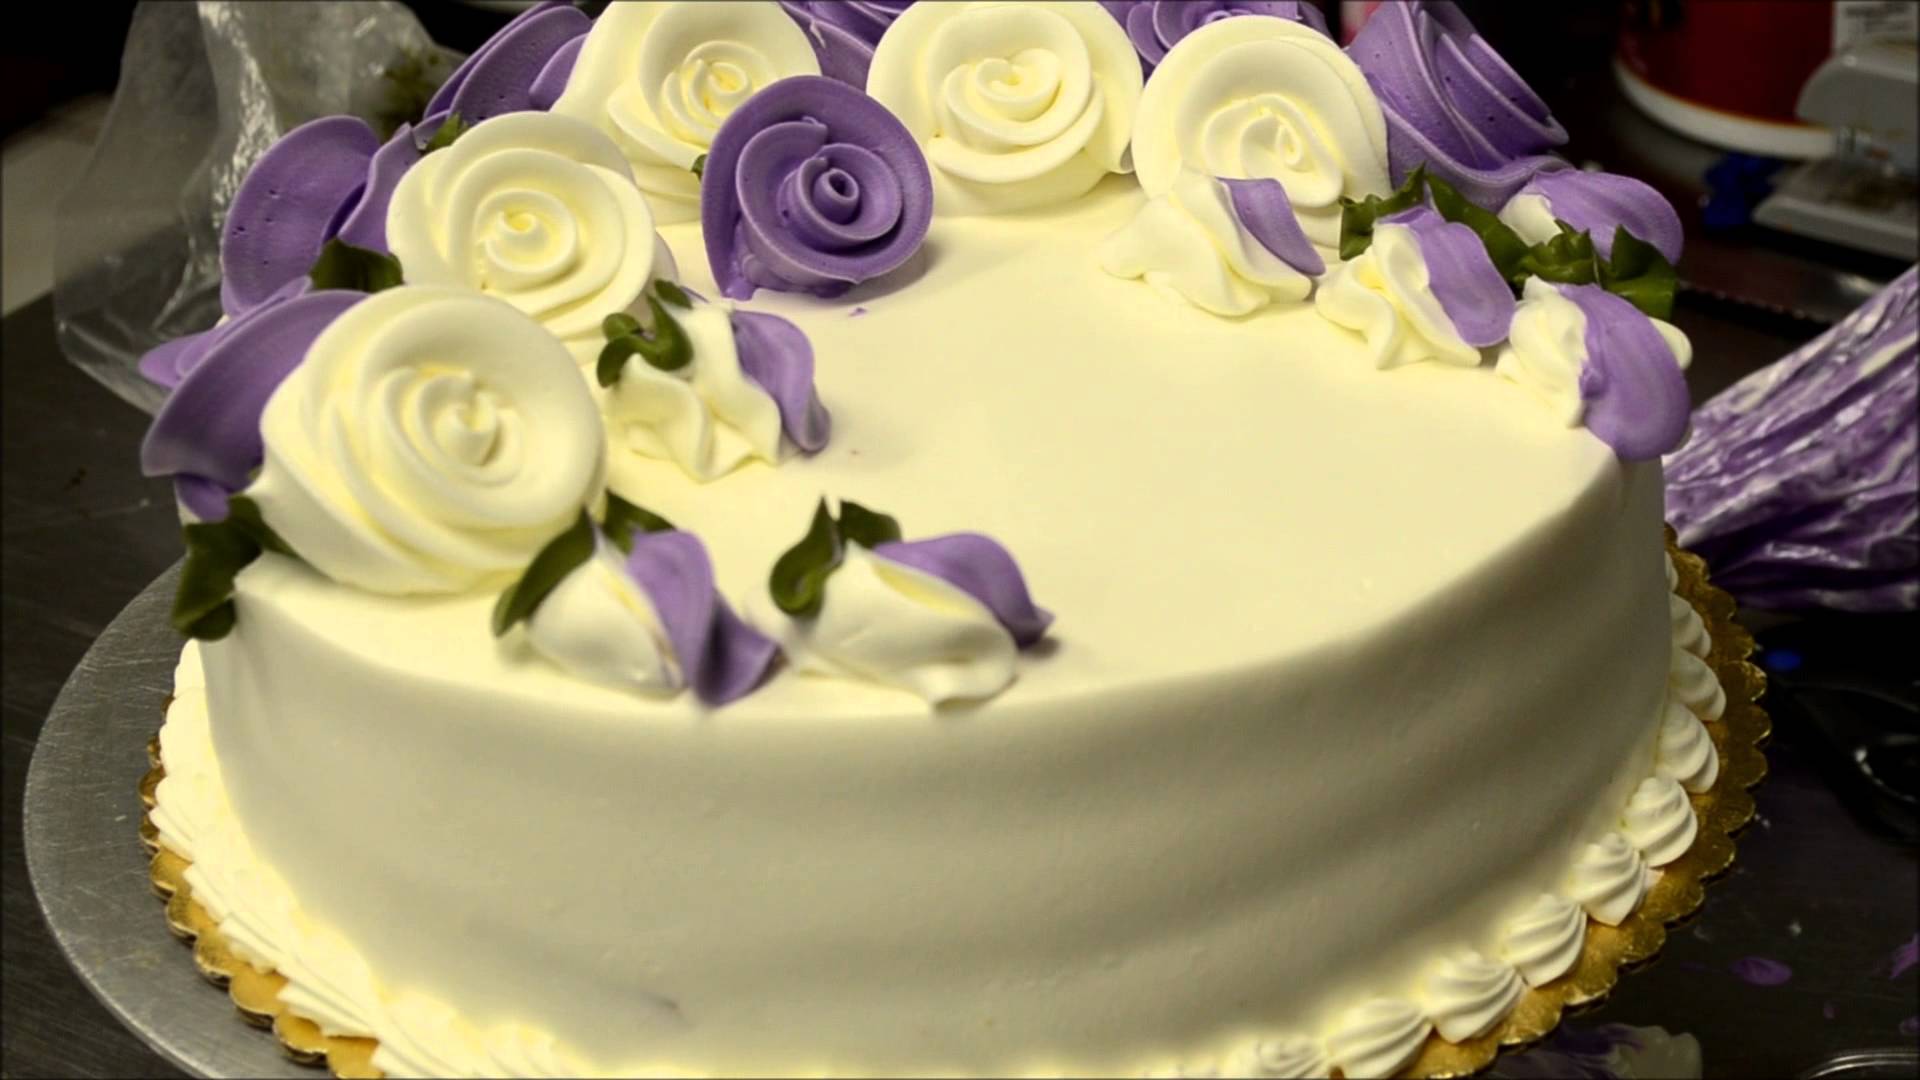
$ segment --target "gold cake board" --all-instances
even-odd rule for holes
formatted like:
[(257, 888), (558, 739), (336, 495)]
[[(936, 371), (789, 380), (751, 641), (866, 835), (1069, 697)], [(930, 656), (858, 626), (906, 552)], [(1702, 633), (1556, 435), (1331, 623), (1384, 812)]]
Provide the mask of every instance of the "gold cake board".
[[(1639, 908), (1616, 928), (1589, 919), (1581, 955), (1573, 970), (1543, 987), (1527, 988), (1511, 1013), (1486, 1034), (1454, 1045), (1433, 1032), (1403, 1077), (1464, 1077), (1487, 1067), (1500, 1052), (1529, 1045), (1552, 1033), (1565, 1013), (1601, 1003), (1623, 972), (1651, 960), (1664, 945), (1668, 927), (1695, 914), (1704, 901), (1704, 884), (1728, 870), (1735, 856), (1734, 836), (1754, 818), (1752, 789), (1767, 773), (1761, 748), (1771, 733), (1770, 720), (1757, 702), (1765, 690), (1765, 674), (1749, 661), (1755, 645), (1751, 634), (1735, 622), (1733, 598), (1710, 584), (1702, 559), (1679, 548), (1670, 527), (1666, 544), (1679, 574), (1676, 592), (1695, 606), (1711, 637), (1710, 663), (1728, 699), (1722, 719), (1706, 725), (1720, 756), (1720, 776), (1709, 792), (1689, 795), (1700, 824), (1696, 839), (1685, 855), (1664, 867)], [(315, 1023), (291, 1011), (278, 995), (286, 980), (275, 971), (261, 972), (230, 950), (214, 920), (194, 898), (184, 876), (191, 863), (161, 846), (150, 815), (164, 770), (157, 736), (148, 746), (151, 768), (139, 785), (145, 808), (139, 834), (151, 853), (152, 887), (166, 900), (165, 917), (174, 935), (192, 944), (195, 964), (208, 980), (227, 991), (245, 1022), (271, 1030), (291, 1058), (306, 1065), (324, 1065), (341, 1080), (382, 1077), (372, 1059), (378, 1043), (369, 1038), (326, 1036)]]

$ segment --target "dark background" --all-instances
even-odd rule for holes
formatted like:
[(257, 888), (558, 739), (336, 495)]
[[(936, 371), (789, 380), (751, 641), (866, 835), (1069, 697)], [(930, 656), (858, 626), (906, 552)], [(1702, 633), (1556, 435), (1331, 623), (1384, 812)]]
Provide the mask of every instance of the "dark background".
[[(1868, 793), (1822, 715), (1836, 706), (1782, 672), (1768, 701), (1777, 729), (1756, 826), (1743, 835), (1734, 872), (1710, 889), (1704, 915), (1674, 933), (1652, 971), (1625, 979), (1601, 1010), (1572, 1023), (1654, 1025), (1700, 1037), (1708, 1076), (1795, 1075), (1841, 1050), (1915, 1044), (1916, 971), (1892, 979), (1892, 952), (1915, 932), (1916, 860), (1898, 815)], [(135, 460), (146, 419), (59, 357), (49, 302), (43, 298), (4, 319), (4, 497), (0, 632), (4, 637), (4, 988), (0, 1076), (177, 1076), (87, 994), (46, 932), (27, 882), (18, 820), (28, 758), (54, 696), (85, 649), (121, 606), (181, 554), (177, 525), (166, 484), (140, 478)], [(1771, 267), (1829, 267), (1890, 279), (1899, 265), (1740, 228), (1709, 235), (1700, 225), (1701, 173), (1722, 155), (1654, 127), (1620, 100), (1607, 69), (1617, 3), (1465, 3), (1461, 6), (1552, 106), (1574, 138), (1567, 155), (1647, 178), (1680, 206), (1690, 236), (1676, 321), (1693, 339), (1697, 360), (1688, 377), (1697, 402), (1815, 336), (1823, 326), (1719, 283), (1761, 277)], [(0, 43), (0, 134), (12, 135), (70, 97), (112, 89), (131, 2), (36, 5), (41, 26)], [(1912, 665), (1903, 648), (1920, 637), (1911, 618), (1758, 619), (1762, 644), (1806, 654), (1863, 656), (1912, 690)], [(414, 0), (412, 6), (438, 41), (466, 52), (505, 18), (458, 3)], [(1750, 955), (1785, 962), (1795, 975), (1783, 986), (1752, 986), (1735, 972)]]

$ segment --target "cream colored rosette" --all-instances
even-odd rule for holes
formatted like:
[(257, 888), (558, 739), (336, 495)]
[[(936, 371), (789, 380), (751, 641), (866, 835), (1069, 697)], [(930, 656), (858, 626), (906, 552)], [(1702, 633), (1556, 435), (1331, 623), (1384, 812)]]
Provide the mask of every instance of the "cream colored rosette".
[(899, 117), (925, 150), (935, 184), (935, 212), (950, 215), (995, 214), (1066, 201), (1082, 195), (1107, 174), (1130, 171), (1126, 150), (1142, 88), (1141, 64), (1122, 26), (1097, 3), (1033, 2), (920, 3), (907, 8), (880, 39), (870, 69), (866, 92)]
[(1390, 193), (1385, 121), (1379, 104), (1360, 69), (1326, 35), (1283, 18), (1225, 18), (1202, 27), (1175, 44), (1147, 84), (1133, 130), (1133, 162), (1142, 186), (1150, 197), (1171, 192), (1184, 165), (1226, 180), (1272, 178), (1281, 182), (1307, 238), (1327, 253), (1338, 251), (1342, 198)]
[(797, 23), (772, 2), (680, 3), (635, 0), (610, 4), (595, 21), (553, 112), (586, 121), (610, 136), (631, 164), (633, 176), (662, 225), (698, 218), (700, 179), (692, 170), (727, 117), (757, 91), (782, 78), (820, 74), (817, 56)]
[(520, 573), (546, 543), (576, 520), (601, 483), (605, 441), (596, 402), (566, 350), (539, 324), (501, 300), (463, 289), (404, 285), (371, 296), (346, 311), (315, 339), (304, 360), (275, 391), (261, 417), (266, 462), (248, 491), (266, 521), (306, 563), (339, 583), (381, 593), (446, 593), (502, 584)]
[(629, 308), (655, 273), (672, 276), (671, 261), (655, 232), (653, 219), (618, 149), (599, 131), (579, 120), (537, 112), (518, 112), (487, 120), (461, 135), (451, 147), (426, 155), (398, 184), (388, 210), (387, 237), (409, 283), (466, 287), (496, 296), (536, 319), (570, 349), (577, 364), (591, 363), (604, 343), (600, 327), (604, 315)]

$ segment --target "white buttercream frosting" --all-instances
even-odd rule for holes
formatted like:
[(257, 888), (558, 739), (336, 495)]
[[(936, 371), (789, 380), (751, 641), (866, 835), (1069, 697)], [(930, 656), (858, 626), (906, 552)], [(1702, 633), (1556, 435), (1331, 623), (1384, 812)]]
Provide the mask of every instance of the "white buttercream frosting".
[(1268, 1078), (1275, 1080), (1316, 1080), (1330, 1075), (1331, 1063), (1324, 1045), (1317, 1039), (1297, 1035), (1285, 1037), (1256, 1038), (1248, 1041), (1228, 1062), (1228, 1072), (1235, 1077)]
[(1305, 300), (1314, 282), (1262, 245), (1239, 221), (1226, 184), (1193, 168), (1184, 168), (1169, 191), (1150, 200), (1127, 226), (1106, 241), (1100, 254), (1103, 268), (1119, 277), (1139, 277), (1167, 295), (1218, 315), (1241, 316), (1273, 303)]
[(1666, 865), (1683, 855), (1691, 845), (1697, 833), (1697, 819), (1686, 793), (1677, 780), (1657, 775), (1644, 779), (1625, 808), (1621, 822), (1621, 831), (1642, 853), (1648, 865), (1654, 867)]
[(991, 697), (1006, 688), (1016, 678), (1016, 646), (1012, 636), (979, 600), (939, 577), (880, 557), (857, 544), (848, 544), (841, 565), (828, 580), (821, 610), (813, 617), (791, 619), (774, 608), (764, 595), (756, 594), (750, 621), (778, 641), (792, 666), (800, 672), (872, 682), (912, 692), (934, 706), (948, 701)]
[(1545, 196), (1535, 192), (1522, 191), (1511, 197), (1497, 212), (1498, 219), (1512, 229), (1530, 246), (1551, 240), (1561, 233), (1549, 203)]
[(1095, 3), (983, 0), (979, 2), (914, 4), (892, 23), (874, 51), (866, 91), (900, 118), (924, 149), (934, 179), (936, 213), (950, 215), (993, 214), (1058, 203), (1083, 195), (1106, 174), (1130, 171), (1126, 152), (1142, 84), (1141, 64), (1122, 26)]
[(1354, 1006), (1339, 1017), (1326, 1038), (1326, 1050), (1331, 1061), (1349, 1079), (1391, 1077), (1413, 1059), (1433, 1026), (1428, 1018), (1409, 1001), (1392, 998), (1375, 998)]
[(1570, 872), (1565, 889), (1566, 895), (1581, 904), (1592, 918), (1606, 925), (1617, 926), (1637, 908), (1651, 882), (1650, 873), (1640, 852), (1628, 838), (1616, 831), (1604, 834), (1597, 840), (1582, 847)]
[(1673, 593), (1669, 598), (1669, 611), (1673, 641), (1676, 646), (1704, 659), (1711, 652), (1711, 639), (1698, 612), (1687, 599), (1672, 591), (1677, 587), (1677, 571), (1670, 556), (1665, 560), (1669, 591)]
[(1441, 1038), (1456, 1043), (1483, 1034), (1507, 1015), (1524, 992), (1520, 976), (1512, 965), (1490, 959), (1467, 948), (1442, 957), (1431, 968), (1421, 984), (1420, 997)]
[(1583, 945), (1587, 916), (1580, 906), (1563, 896), (1541, 892), (1507, 924), (1500, 956), (1516, 968), (1523, 979), (1531, 986), (1541, 986), (1567, 973), (1578, 960)]
[(1677, 645), (1672, 650), (1669, 683), (1670, 693), (1703, 721), (1717, 721), (1724, 713), (1726, 702), (1725, 692), (1712, 668), (1700, 657)]
[(1656, 751), (1656, 774), (1677, 781), (1690, 792), (1701, 793), (1711, 788), (1719, 773), (1719, 759), (1717, 749), (1703, 723), (1688, 707), (1670, 696), (1663, 705), (1663, 715)]
[(501, 298), (534, 318), (569, 347), (578, 363), (589, 363), (603, 343), (599, 325), (606, 314), (630, 308), (651, 276), (663, 268), (653, 219), (618, 148), (593, 126), (565, 115), (519, 111), (487, 120), (461, 135), (452, 146), (426, 155), (401, 178), (388, 207), (387, 237), (409, 283), (469, 288)]
[(307, 562), (340, 584), (385, 593), (456, 592), (498, 583), (520, 572), (543, 545), (570, 524), (601, 483), (604, 443), (598, 411), (568, 352), (546, 330), (507, 303), (473, 292), (433, 286), (400, 286), (371, 296), (344, 312), (315, 339), (303, 361), (275, 391), (261, 417), (266, 462), (248, 491), (268, 524)]
[(612, 448), (676, 463), (688, 476), (703, 482), (725, 475), (750, 459), (777, 465), (792, 448), (784, 439), (776, 399), (742, 371), (731, 319), (732, 304), (723, 301), (672, 312), (692, 347), (692, 361), (678, 370), (661, 371), (638, 356), (629, 358), (618, 383), (604, 392), (603, 407)]
[(1322, 280), (1315, 298), (1316, 310), (1331, 322), (1362, 334), (1373, 362), (1381, 370), (1428, 359), (1471, 368), (1481, 362), (1481, 351), (1463, 340), (1430, 287), (1429, 270), (1414, 231), (1407, 225), (1387, 223), (1376, 226), (1369, 248), (1356, 258), (1338, 265)]
[(627, 572), (621, 552), (610, 544), (599, 543), (593, 555), (554, 586), (526, 622), (526, 639), (535, 651), (571, 673), (596, 682), (666, 694), (678, 692), (687, 681), (652, 602)]
[(608, 134), (631, 165), (633, 177), (660, 223), (688, 221), (698, 218), (700, 181), (691, 169), (729, 115), (755, 93), (783, 77), (819, 74), (818, 60), (802, 29), (773, 2), (671, 3), (654, 0), (629, 0), (608, 5), (594, 22), (553, 112), (588, 122)]
[(1132, 157), (1143, 188), (1152, 196), (1172, 191), (1182, 167), (1193, 167), (1209, 175), (1235, 179), (1279, 179), (1307, 236), (1327, 253), (1338, 250), (1342, 199), (1390, 192), (1385, 122), (1378, 101), (1358, 67), (1326, 36), (1292, 21), (1273, 18), (1227, 18), (1204, 25), (1179, 41), (1157, 67), (1143, 94), (1133, 134)]

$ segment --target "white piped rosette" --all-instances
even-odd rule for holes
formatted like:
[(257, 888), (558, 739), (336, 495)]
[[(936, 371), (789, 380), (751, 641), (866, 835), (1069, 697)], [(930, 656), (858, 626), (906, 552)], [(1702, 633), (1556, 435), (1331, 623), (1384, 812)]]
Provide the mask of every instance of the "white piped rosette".
[(773, 397), (743, 373), (731, 319), (731, 303), (702, 304), (675, 317), (692, 345), (693, 361), (682, 371), (661, 371), (636, 358), (629, 361), (618, 383), (607, 390), (604, 406), (609, 433), (615, 446), (640, 455), (673, 462), (689, 476), (704, 483), (723, 476), (750, 459), (776, 465), (793, 449), (783, 438), (780, 412)]
[(315, 339), (304, 360), (275, 391), (261, 418), (266, 462), (247, 492), (273, 530), (315, 569), (342, 584), (382, 593), (444, 593), (471, 590), (515, 574), (591, 500), (602, 479), (605, 444), (597, 408), (566, 349), (538, 323), (502, 300), (467, 290), (430, 286), (401, 286), (368, 297), (343, 313)]
[(671, 259), (655, 233), (653, 219), (618, 148), (592, 126), (567, 116), (521, 111), (491, 119), (463, 133), (452, 146), (427, 155), (402, 178), (389, 205), (387, 236), (410, 284), (458, 286), (498, 297), (529, 315), (568, 346), (578, 364), (590, 362), (600, 346), (599, 322), (607, 313), (628, 308), (655, 273), (672, 274)]
[(869, 72), (866, 92), (896, 115), (923, 147), (935, 184), (935, 212), (944, 215), (994, 214), (1059, 203), (1081, 196), (1105, 175), (1130, 171), (1127, 150), (1142, 86), (1141, 64), (1124, 30), (1103, 8), (1092, 2), (978, 0), (970, 3), (920, 3), (905, 9), (878, 42)]
[(1156, 69), (1143, 94), (1133, 132), (1133, 162), (1143, 188), (1152, 197), (1172, 191), (1184, 165), (1227, 179), (1272, 179), (1280, 181), (1306, 235), (1329, 255), (1339, 247), (1342, 199), (1390, 193), (1385, 121), (1377, 99), (1358, 67), (1327, 37), (1303, 25), (1274, 17), (1225, 18), (1197, 29), (1176, 44)]
[(1150, 200), (1133, 221), (1106, 241), (1101, 252), (1102, 267), (1118, 277), (1141, 278), (1162, 293), (1220, 316), (1241, 316), (1273, 304), (1305, 300), (1313, 288), (1313, 278), (1326, 270), (1321, 257), (1301, 231), (1278, 181), (1224, 181), (1184, 166), (1171, 191)]
[(1315, 299), (1316, 309), (1329, 321), (1363, 335), (1376, 366), (1382, 369), (1428, 360), (1466, 367), (1476, 366), (1482, 361), (1481, 349), (1507, 338), (1516, 306), (1511, 292), (1474, 231), (1423, 206), (1384, 218), (1375, 226), (1369, 247), (1357, 257), (1336, 267), (1322, 282)]
[(700, 183), (692, 169), (728, 116), (761, 88), (788, 76), (820, 74), (819, 63), (804, 31), (773, 2), (686, 3), (635, 0), (610, 4), (594, 23), (553, 112), (588, 122), (610, 136), (631, 166), (634, 178), (661, 224), (689, 221), (698, 218)]

